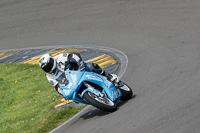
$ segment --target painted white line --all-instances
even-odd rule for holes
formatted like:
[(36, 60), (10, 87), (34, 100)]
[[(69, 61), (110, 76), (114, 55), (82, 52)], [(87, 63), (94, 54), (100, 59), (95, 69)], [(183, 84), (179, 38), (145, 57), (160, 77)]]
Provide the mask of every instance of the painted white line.
[(60, 125), (48, 133), (53, 133), (54, 132), (60, 128), (68, 123), (72, 120), (77, 117), (85, 111), (91, 107), (91, 105), (88, 105), (85, 107), (75, 115)]

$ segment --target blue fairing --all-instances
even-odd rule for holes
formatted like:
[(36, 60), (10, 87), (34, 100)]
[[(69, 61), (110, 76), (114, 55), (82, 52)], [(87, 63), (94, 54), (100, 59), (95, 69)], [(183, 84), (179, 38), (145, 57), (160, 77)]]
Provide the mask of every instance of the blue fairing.
[[(107, 78), (98, 74), (92, 72), (82, 71), (72, 71), (68, 69), (66, 71), (67, 78), (69, 82), (68, 85), (64, 86), (60, 86), (60, 88), (64, 97), (67, 99), (71, 99), (79, 102), (86, 103), (82, 98), (85, 92), (89, 91), (96, 94), (97, 95), (99, 95), (99, 93), (103, 93), (113, 101), (115, 101), (119, 100), (121, 96), (121, 93), (118, 88), (117, 90), (115, 87), (111, 82), (107, 80)], [(83, 90), (81, 95), (79, 96), (77, 96), (77, 93), (84, 81), (88, 81), (96, 84), (102, 87), (103, 88), (102, 92), (100, 92), (91, 86), (86, 88), (87, 89)]]

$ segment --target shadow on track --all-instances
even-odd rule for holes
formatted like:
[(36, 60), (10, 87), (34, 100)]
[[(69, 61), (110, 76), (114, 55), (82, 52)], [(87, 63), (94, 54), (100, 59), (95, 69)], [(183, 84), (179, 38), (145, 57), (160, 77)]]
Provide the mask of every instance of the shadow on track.
[(89, 111), (81, 116), (79, 117), (85, 120), (88, 119), (98, 116), (104, 116), (110, 114), (110, 112), (107, 112), (93, 107), (92, 110)]
[(136, 96), (137, 95), (133, 95), (132, 98), (127, 101), (121, 101), (117, 102), (118, 109), (129, 101), (135, 98)]
[[(91, 108), (93, 109), (89, 109), (91, 110), (87, 112), (81, 116), (80, 117), (80, 118), (85, 120), (90, 119), (97, 116), (105, 116), (111, 114), (109, 113), (114, 113), (112, 112), (108, 112), (98, 109), (94, 107)], [(116, 111), (122, 106), (128, 102), (129, 101), (120, 101), (117, 103), (118, 109)], [(135, 98), (137, 96), (135, 95), (134, 94), (130, 100)]]

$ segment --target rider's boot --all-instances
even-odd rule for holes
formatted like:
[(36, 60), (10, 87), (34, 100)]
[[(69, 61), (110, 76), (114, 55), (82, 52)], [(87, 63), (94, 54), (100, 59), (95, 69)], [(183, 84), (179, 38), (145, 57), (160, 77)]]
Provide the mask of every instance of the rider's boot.
[(113, 83), (116, 87), (118, 87), (120, 82), (119, 76), (118, 76), (115, 74), (110, 74), (107, 72), (103, 70), (101, 74), (100, 72), (101, 75), (107, 77), (107, 79)]
[[(100, 68), (98, 64), (94, 63), (92, 63), (92, 65), (95, 71), (96, 69), (98, 72), (96, 72), (103, 76), (107, 77), (107, 79), (113, 83), (116, 87), (119, 87), (119, 83), (121, 83), (119, 78), (120, 77), (115, 74), (110, 74), (101, 68)], [(100, 70), (102, 72), (99, 73)]]

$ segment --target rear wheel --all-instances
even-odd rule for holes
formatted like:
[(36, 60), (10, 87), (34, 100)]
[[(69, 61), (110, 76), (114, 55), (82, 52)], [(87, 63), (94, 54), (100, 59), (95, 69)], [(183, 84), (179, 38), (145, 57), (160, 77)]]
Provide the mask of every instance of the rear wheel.
[(120, 100), (125, 101), (126, 101), (132, 98), (133, 94), (132, 89), (126, 84), (120, 81), (120, 85), (119, 90), (121, 91), (122, 95)]
[(105, 111), (112, 112), (116, 110), (117, 108), (116, 104), (108, 98), (104, 96), (104, 97), (97, 96), (97, 95), (90, 92), (86, 92), (83, 96), (83, 97), (87, 102), (96, 107), (100, 109)]

